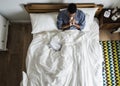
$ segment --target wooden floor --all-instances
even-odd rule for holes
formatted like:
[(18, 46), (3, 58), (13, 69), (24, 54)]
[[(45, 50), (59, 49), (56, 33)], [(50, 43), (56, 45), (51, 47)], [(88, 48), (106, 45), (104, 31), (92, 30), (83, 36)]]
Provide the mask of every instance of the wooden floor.
[[(22, 78), (22, 71), (25, 70), (25, 60), (26, 54), (29, 44), (30, 43), (32, 39), (31, 30), (31, 24), (21, 24), (13, 23), (15, 24), (11, 24), (9, 29), (8, 42), (8, 51), (2, 52), (0, 52), (0, 86), (19, 86), (20, 82)], [(100, 30), (100, 40), (120, 40), (120, 33), (112, 34), (111, 34), (109, 30)]]
[(22, 70), (25, 70), (25, 59), (28, 46), (32, 38), (31, 33), (30, 35), (31, 29), (31, 25), (29, 24), (11, 24), (9, 29), (8, 42), (8, 51), (4, 52), (0, 52), (0, 86), (19, 86), (22, 76)]
[(109, 30), (107, 29), (100, 29), (100, 39), (101, 41), (110, 40), (120, 40), (120, 32), (118, 33), (110, 33), (114, 30), (110, 29)]

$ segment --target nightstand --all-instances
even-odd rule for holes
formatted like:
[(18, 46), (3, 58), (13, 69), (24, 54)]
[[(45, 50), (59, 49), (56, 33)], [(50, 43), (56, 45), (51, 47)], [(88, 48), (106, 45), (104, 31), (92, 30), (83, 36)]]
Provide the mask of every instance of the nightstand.
[[(120, 27), (120, 18), (115, 21), (114, 21), (110, 18), (114, 15), (111, 14), (109, 18), (105, 18), (104, 16), (104, 12), (109, 9), (103, 9), (100, 14), (99, 21), (100, 19), (100, 29), (118, 29), (116, 28)], [(120, 12), (120, 8), (118, 11)], [(112, 10), (112, 9), (111, 8), (111, 10)]]
[(6, 51), (7, 49), (7, 43), (8, 33), (9, 21), (7, 19), (0, 15), (0, 51)]

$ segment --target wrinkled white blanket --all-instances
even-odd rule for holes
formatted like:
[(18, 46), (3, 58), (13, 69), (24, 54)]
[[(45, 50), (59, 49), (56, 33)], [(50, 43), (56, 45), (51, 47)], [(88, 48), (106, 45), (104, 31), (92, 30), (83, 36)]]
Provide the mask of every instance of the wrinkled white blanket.
[(93, 24), (91, 27), (91, 31), (87, 32), (81, 32), (77, 30), (69, 30), (62, 32), (63, 31), (44, 32), (40, 34), (34, 35), (34, 37), (32, 41), (28, 50), (28, 52), (26, 62), (27, 73), (23, 72), (23, 80), (21, 84), (23, 86), (102, 86), (103, 82), (102, 77), (102, 63), (103, 59), (102, 55), (102, 51), (101, 47), (99, 43), (99, 30), (97, 24)]

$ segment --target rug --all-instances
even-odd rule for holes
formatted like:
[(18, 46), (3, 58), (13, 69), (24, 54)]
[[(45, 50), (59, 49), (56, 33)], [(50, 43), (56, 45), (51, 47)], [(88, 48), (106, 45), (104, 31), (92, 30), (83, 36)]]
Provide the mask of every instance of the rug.
[(120, 41), (100, 41), (100, 43), (102, 46), (104, 58), (103, 69), (103, 86), (120, 86)]

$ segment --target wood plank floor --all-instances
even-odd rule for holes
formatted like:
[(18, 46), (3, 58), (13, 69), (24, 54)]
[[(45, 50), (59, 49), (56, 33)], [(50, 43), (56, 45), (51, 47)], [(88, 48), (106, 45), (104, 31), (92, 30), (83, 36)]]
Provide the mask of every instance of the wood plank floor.
[(112, 31), (112, 29), (107, 30), (109, 29), (100, 29), (100, 40), (104, 41), (107, 40), (120, 40), (120, 32), (118, 33), (111, 33)]
[[(30, 43), (32, 39), (31, 30), (31, 26), (30, 22), (28, 25), (28, 23), (24, 24), (20, 23), (12, 23), (10, 26), (9, 30), (8, 41), (8, 51), (2, 52), (0, 52), (0, 86), (19, 86), (20, 82), (22, 78), (22, 71), (25, 70), (25, 59), (27, 51), (29, 44)], [(120, 33), (112, 34), (111, 34), (109, 30), (100, 30), (100, 40), (120, 40)]]
[(11, 24), (9, 29), (8, 40), (8, 51), (2, 52), (0, 52), (0, 86), (19, 86), (22, 76), (22, 72), (20, 71), (25, 70), (25, 59), (28, 46), (31, 41), (32, 37), (31, 32), (31, 24)]

